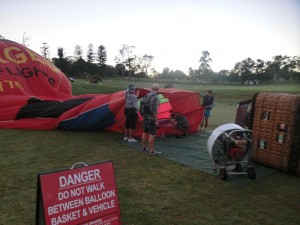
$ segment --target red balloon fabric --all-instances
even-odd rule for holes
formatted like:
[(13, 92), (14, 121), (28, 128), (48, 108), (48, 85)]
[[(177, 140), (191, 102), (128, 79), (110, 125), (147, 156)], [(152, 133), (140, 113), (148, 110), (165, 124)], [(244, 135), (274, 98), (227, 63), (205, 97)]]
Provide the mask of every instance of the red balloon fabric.
[[(7, 40), (0, 39), (0, 128), (32, 129), (37, 130), (57, 129), (87, 131), (97, 131), (104, 130), (116, 132), (124, 132), (125, 120), (124, 112), (125, 92), (122, 91), (110, 94), (88, 94), (77, 96), (72, 96), (72, 90), (71, 83), (63, 73), (50, 62), (31, 50), (15, 42)], [(178, 132), (168, 123), (169, 111), (178, 112), (186, 116), (190, 125), (190, 132), (196, 132), (204, 114), (204, 109), (201, 105), (198, 93), (192, 91), (173, 89), (161, 89), (159, 93), (168, 100), (160, 105), (159, 114), (160, 126), (157, 132), (158, 136), (173, 134)], [(138, 89), (138, 99), (144, 96), (151, 90), (143, 88)], [(139, 120), (134, 135), (141, 136), (142, 132), (142, 126)]]
[(0, 40), (0, 92), (1, 96), (4, 95), (43, 96), (61, 100), (72, 97), (71, 89), (71, 85), (66, 76), (50, 62), (31, 50), (17, 43), (7, 40)]

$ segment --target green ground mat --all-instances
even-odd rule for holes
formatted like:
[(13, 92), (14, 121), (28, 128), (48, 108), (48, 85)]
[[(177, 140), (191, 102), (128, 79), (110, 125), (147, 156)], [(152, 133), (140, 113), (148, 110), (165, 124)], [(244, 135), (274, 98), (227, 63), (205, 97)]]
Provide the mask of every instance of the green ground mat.
[[(207, 142), (211, 132), (197, 134), (185, 136), (181, 139), (174, 136), (163, 138), (155, 138), (155, 149), (163, 153), (158, 156), (148, 156), (151, 157), (163, 157), (173, 161), (184, 165), (218, 177), (219, 175), (218, 171), (215, 169), (215, 165), (213, 161), (209, 155), (207, 151)], [(252, 164), (256, 172), (256, 179), (260, 179), (260, 178), (278, 171), (275, 169), (270, 167), (255, 163)], [(237, 180), (241, 181), (250, 180), (247, 175), (239, 174), (238, 175), (228, 174), (227, 180)], [(124, 141), (125, 144), (131, 146), (141, 152), (141, 140), (139, 139), (137, 143), (129, 143)], [(246, 166), (246, 164), (243, 165)]]

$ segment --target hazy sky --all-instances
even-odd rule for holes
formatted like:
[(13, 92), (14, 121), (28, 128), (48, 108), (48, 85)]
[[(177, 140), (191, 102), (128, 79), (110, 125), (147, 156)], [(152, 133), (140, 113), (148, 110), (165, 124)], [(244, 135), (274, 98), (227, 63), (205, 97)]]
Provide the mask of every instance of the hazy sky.
[(146, 54), (155, 56), (153, 65), (159, 73), (165, 66), (173, 70), (181, 70), (187, 74), (189, 66), (197, 70), (202, 50), (210, 51), (212, 69), (216, 72), (223, 69), (232, 69), (236, 63), (249, 57), (253, 59), (272, 60), (272, 56), (279, 55), (300, 56), (300, 0), (148, 0), (18, 0), (7, 1), (1, 0), (0, 7), (0, 34), (7, 39), (22, 42), (23, 33), (30, 38), (29, 48), (40, 54), (40, 47), (44, 41), (50, 46), (51, 57), (57, 57), (57, 47), (64, 47), (66, 55), (73, 55), (76, 44), (83, 48), (83, 55), (86, 59), (87, 45), (93, 43), (95, 53), (100, 44), (107, 48), (108, 64), (115, 65), (114, 59), (118, 54), (122, 44), (135, 46), (134, 53), (138, 56)]

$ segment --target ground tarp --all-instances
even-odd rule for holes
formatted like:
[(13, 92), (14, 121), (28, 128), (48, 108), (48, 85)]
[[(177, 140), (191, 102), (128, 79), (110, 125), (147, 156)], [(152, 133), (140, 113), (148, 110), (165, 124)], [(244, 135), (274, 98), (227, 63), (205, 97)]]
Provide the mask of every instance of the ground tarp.
[[(213, 161), (210, 157), (207, 151), (207, 141), (209, 137), (210, 133), (204, 133), (200, 134), (197, 134), (185, 136), (182, 138), (178, 138), (175, 136), (171, 136), (164, 138), (155, 138), (155, 147), (157, 151), (161, 151), (163, 153), (158, 156), (150, 156), (153, 157), (162, 157), (173, 161), (194, 169), (196, 169), (211, 175), (218, 177), (218, 171), (215, 170), (215, 165)], [(257, 174), (256, 179), (259, 179), (275, 172), (278, 170), (263, 165), (254, 163), (253, 166), (255, 169)], [(252, 181), (245, 175), (230, 175), (229, 173), (227, 180), (230, 181), (244, 182), (245, 181)], [(140, 151), (141, 149), (141, 142), (140, 140), (136, 143), (129, 143), (124, 141), (125, 144), (135, 148)]]

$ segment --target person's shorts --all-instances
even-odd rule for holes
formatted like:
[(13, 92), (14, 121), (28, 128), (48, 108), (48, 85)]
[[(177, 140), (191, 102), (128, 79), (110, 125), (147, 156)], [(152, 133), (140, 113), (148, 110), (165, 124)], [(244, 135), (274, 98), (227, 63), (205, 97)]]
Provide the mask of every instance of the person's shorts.
[(210, 111), (212, 110), (205, 110), (205, 112), (204, 117), (208, 117), (206, 118), (210, 117)]
[(153, 119), (144, 118), (143, 125), (143, 131), (144, 133), (148, 133), (152, 135), (155, 135), (156, 133), (156, 129), (157, 129), (155, 125), (155, 120)]
[(134, 129), (136, 128), (137, 114), (136, 112), (135, 114), (127, 115), (126, 116), (125, 128), (128, 129)]

